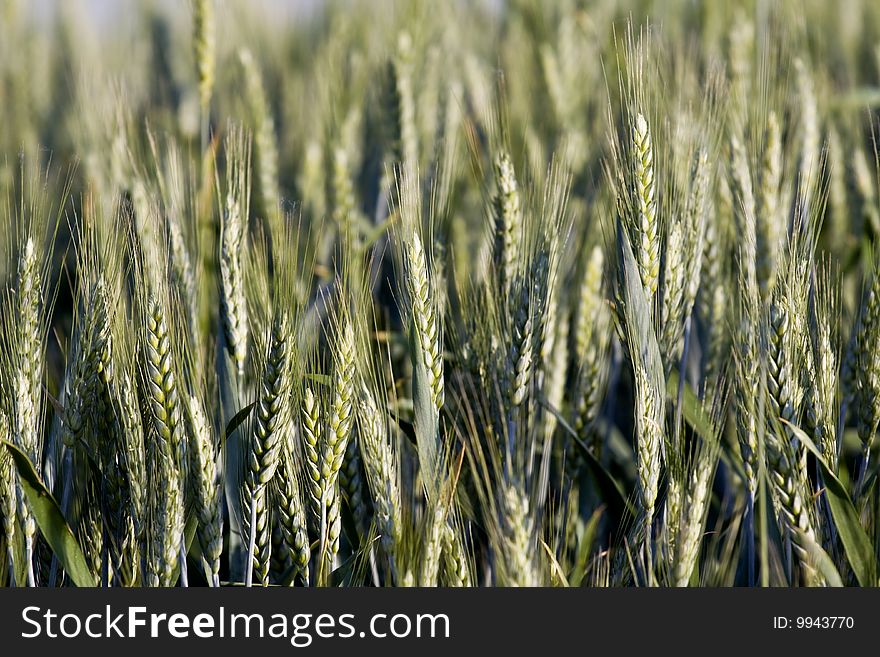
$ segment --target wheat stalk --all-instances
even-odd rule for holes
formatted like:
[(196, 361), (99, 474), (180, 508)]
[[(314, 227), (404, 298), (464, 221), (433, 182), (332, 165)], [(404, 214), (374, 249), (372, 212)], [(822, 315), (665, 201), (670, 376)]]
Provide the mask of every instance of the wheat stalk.
[(307, 387), (304, 394), (301, 411), (301, 425), (302, 445), (304, 450), (307, 488), (312, 511), (317, 519), (321, 517), (322, 487), (320, 456), (320, 449), (323, 442), (323, 428), (320, 404), (311, 387)]
[(292, 444), (289, 444), (282, 455), (282, 463), (275, 481), (275, 494), (277, 515), (282, 539), (285, 566), (292, 567), (295, 577), (291, 578), (291, 585), (298, 579), (308, 586), (309, 580), (309, 562), (311, 554), (307, 530), (307, 521), (293, 456)]
[(453, 587), (464, 587), (472, 585), (472, 574), (470, 564), (462, 538), (452, 525), (448, 524), (442, 535), (442, 548), (443, 568), (446, 586)]
[(191, 439), (191, 470), (196, 481), (195, 489), (196, 509), (198, 520), (197, 531), (206, 567), (206, 575), (211, 586), (219, 586), (220, 559), (223, 545), (222, 526), (221, 488), (220, 473), (217, 468), (217, 457), (215, 451), (213, 432), (203, 407), (202, 400), (190, 395), (188, 407), (192, 430)]
[[(814, 541), (814, 525), (806, 501), (807, 489), (804, 479), (805, 474), (799, 466), (795, 452), (796, 444), (787, 428), (780, 434), (771, 427), (767, 435), (766, 448), (770, 478), (773, 488), (774, 498), (793, 546), (797, 549), (799, 562), (809, 580), (816, 580), (819, 576), (803, 543), (802, 535)], [(770, 307), (767, 363), (768, 409), (772, 417), (792, 424), (795, 420), (795, 410), (792, 398), (792, 380), (785, 346), (789, 333), (789, 316), (784, 304), (774, 302)]]
[(447, 527), (447, 506), (440, 501), (434, 507), (433, 511), (428, 513), (425, 522), (425, 529), (420, 558), (420, 572), (418, 576), (419, 587), (433, 587), (437, 585), (443, 546), (443, 540)]
[(163, 303), (154, 293), (147, 302), (142, 339), (144, 385), (150, 428), (147, 446), (147, 462), (151, 472), (157, 479), (150, 492), (153, 515), (152, 533), (153, 537), (152, 558), (148, 572), (148, 580), (155, 585), (169, 586), (175, 571), (179, 565), (181, 576), (185, 580), (185, 564), (177, 557), (184, 556), (183, 526), (184, 484), (187, 477), (188, 455), (186, 440), (182, 433), (181, 416), (175, 361)]
[(438, 410), (442, 407), (444, 398), (444, 380), (440, 322), (437, 308), (432, 300), (433, 296), (429, 278), (427, 262), (420, 238), (417, 232), (413, 232), (406, 253), (406, 279), (413, 323), (419, 343), (421, 353), (432, 394), (432, 400)]
[[(42, 392), (43, 354), (42, 329), (41, 325), (42, 285), (37, 249), (32, 238), (28, 237), (22, 250), (18, 266), (16, 347), (18, 354), (17, 366), (13, 373), (13, 437), (17, 446), (25, 453), (39, 474), (42, 462), (42, 437), (40, 429), (40, 419)], [(35, 519), (19, 483), (17, 487), (18, 510), (24, 535), (29, 587), (36, 585), (33, 561), (37, 527)]]
[(502, 554), (503, 562), (504, 586), (529, 587), (537, 586), (540, 579), (534, 563), (534, 556), (536, 548), (533, 533), (533, 525), (530, 512), (528, 498), (514, 485), (504, 486), (501, 502)]
[(680, 517), (674, 562), (674, 581), (676, 586), (687, 586), (696, 564), (706, 516), (710, 500), (711, 486), (717, 460), (714, 449), (704, 446), (699, 452), (691, 472)]
[(396, 555), (401, 542), (402, 512), (397, 463), (388, 434), (388, 428), (384, 413), (378, 408), (372, 391), (364, 389), (359, 397), (359, 440), (368, 482), (372, 495), (375, 520), (383, 550), (389, 562), (389, 568), (393, 581), (397, 581)]
[(398, 37), (396, 56), (389, 63), (388, 68), (389, 72), (388, 77), (389, 87), (387, 93), (386, 106), (391, 127), (391, 153), (393, 161), (405, 171), (414, 172), (418, 164), (418, 139), (412, 83), (413, 54), (412, 37), (406, 32), (401, 32)]
[(774, 112), (770, 112), (767, 119), (764, 152), (761, 173), (759, 203), (756, 217), (757, 249), (757, 278), (763, 299), (767, 298), (775, 282), (776, 272), (776, 258), (781, 238), (782, 228), (779, 215), (780, 195), (779, 191), (782, 174), (782, 148), (779, 122)]
[(203, 152), (207, 145), (208, 118), (215, 78), (215, 44), (216, 40), (215, 29), (214, 0), (195, 0), (193, 18), (193, 42), (198, 81), (199, 98), (202, 117), (201, 121), (202, 148)]
[[(16, 480), (12, 457), (5, 445), (0, 445), (0, 514), (3, 524), (3, 534), (7, 550), (7, 561), (10, 574), (10, 581), (14, 581), (14, 543), (16, 527)], [(4, 410), (0, 410), (0, 439), (8, 441), (12, 438), (8, 417)]]
[(235, 390), (244, 376), (248, 346), (249, 324), (244, 290), (243, 251), (246, 244), (246, 231), (250, 190), (247, 155), (247, 144), (242, 136), (234, 133), (227, 139), (227, 156), (230, 162), (227, 172), (227, 185), (224, 210), (222, 215), (220, 245), (221, 316), (228, 353), (232, 359), (237, 376)]
[(513, 164), (508, 154), (502, 150), (494, 161), (495, 175), (495, 193), (492, 204), (494, 236), (493, 259), (501, 293), (508, 293), (514, 281), (519, 264), (520, 252), (522, 240), (523, 220), (519, 190)]
[(319, 582), (326, 577), (326, 570), (338, 551), (341, 522), (339, 505), (338, 474), (343, 462), (351, 432), (353, 419), (354, 380), (356, 356), (353, 327), (345, 315), (341, 320), (335, 342), (335, 365), (327, 429), (324, 433), (324, 442), (321, 453), (320, 477), (321, 499), (321, 545)]
[(660, 235), (656, 213), (654, 154), (648, 122), (640, 112), (635, 118), (632, 129), (633, 169), (634, 189), (636, 200), (636, 219), (635, 224), (638, 230), (636, 257), (646, 296), (651, 300), (658, 289), (660, 266)]
[(355, 535), (351, 537), (352, 542), (356, 543), (360, 540), (357, 534), (366, 532), (369, 521), (368, 512), (364, 495), (364, 482), (361, 474), (362, 464), (357, 441), (349, 440), (346, 448), (346, 452), (342, 467), (339, 473), (340, 488), (343, 492), (346, 503), (353, 517), (355, 528)]
[(260, 215), (268, 219), (273, 233), (277, 234), (279, 217), (278, 206), (279, 201), (278, 180), (278, 151), (274, 118), (265, 92), (260, 69), (251, 51), (243, 48), (238, 54), (243, 70), (251, 116), (254, 123), (255, 166), (257, 173), (257, 186), (256, 195), (259, 200)]
[(642, 366), (637, 366), (635, 372), (636, 408), (635, 420), (636, 426), (639, 487), (639, 496), (644, 514), (649, 524), (653, 517), (657, 497), (660, 472), (661, 446), (663, 439), (663, 427), (662, 406), (655, 397), (655, 392), (648, 378), (648, 374)]
[(246, 579), (247, 586), (251, 584), (254, 570), (263, 585), (268, 585), (271, 553), (271, 522), (268, 491), (279, 465), (279, 451), (286, 442), (286, 433), (292, 430), (291, 399), (290, 327), (284, 311), (278, 311), (274, 317), (267, 354), (261, 376), (252, 433), (247, 449), (247, 470), (244, 477), (244, 490), (245, 508), (249, 509), (250, 517), (245, 523), (250, 541)]

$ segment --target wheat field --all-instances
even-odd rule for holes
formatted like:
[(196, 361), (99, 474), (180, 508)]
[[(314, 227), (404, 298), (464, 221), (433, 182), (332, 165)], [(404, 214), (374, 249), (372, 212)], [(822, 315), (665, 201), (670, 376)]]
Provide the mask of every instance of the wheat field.
[(47, 15), (23, 0), (2, 0), (0, 21), (0, 586), (877, 586), (880, 557), (880, 466), (875, 438), (880, 424), (880, 203), (876, 136), (880, 99), (880, 5), (870, 0), (739, 2), (584, 0), (469, 2), (330, 0), (280, 16), (278, 6), (228, 0), (122, 3), (113, 22), (95, 14), (94, 3), (58, 2)]

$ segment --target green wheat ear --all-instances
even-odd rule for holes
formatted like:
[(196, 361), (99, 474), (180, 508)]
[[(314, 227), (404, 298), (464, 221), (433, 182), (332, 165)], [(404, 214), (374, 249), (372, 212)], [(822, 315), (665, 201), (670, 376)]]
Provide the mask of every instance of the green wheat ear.
[(501, 152), (496, 158), (494, 166), (496, 191), (493, 199), (494, 241), (493, 257), (499, 280), (499, 290), (503, 293), (509, 293), (515, 277), (519, 261), (522, 237), (522, 215), (520, 193), (512, 161), (506, 152)]
[(248, 582), (252, 568), (256, 573), (261, 584), (268, 585), (271, 553), (271, 514), (269, 490), (281, 462), (281, 451), (287, 443), (287, 434), (291, 429), (292, 415), (291, 344), (292, 338), (288, 319), (282, 310), (274, 317), (269, 339), (268, 349), (259, 383), (258, 396), (254, 413), (253, 430), (248, 444), (244, 480), (245, 507), (251, 515), (245, 522), (251, 547), (249, 551), (253, 561), (248, 572)]
[(197, 74), (199, 99), (202, 116), (202, 149), (207, 146), (207, 140), (208, 118), (215, 81), (215, 65), (216, 33), (214, 7), (214, 0), (195, 0), (194, 4), (193, 25), (193, 43)]
[(429, 279), (426, 256), (419, 236), (416, 231), (412, 236), (406, 252), (407, 270), (407, 285), (411, 306), (412, 316), (421, 352), (432, 393), (432, 399), (437, 410), (442, 407), (444, 395), (444, 376), (440, 324)]
[(636, 244), (636, 256), (645, 292), (649, 299), (653, 298), (658, 287), (660, 268), (660, 237), (656, 209), (655, 186), (654, 153), (648, 122), (642, 114), (637, 113), (632, 130), (633, 168), (637, 209), (637, 218), (635, 223), (638, 230)]

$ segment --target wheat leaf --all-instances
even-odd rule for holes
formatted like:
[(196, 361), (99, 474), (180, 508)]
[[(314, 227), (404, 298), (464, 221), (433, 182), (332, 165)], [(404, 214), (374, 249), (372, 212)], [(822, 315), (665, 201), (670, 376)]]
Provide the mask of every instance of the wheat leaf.
[(65, 519), (57, 502), (42, 482), (27, 455), (16, 446), (5, 440), (0, 441), (9, 451), (18, 472), (21, 485), (42, 534), (75, 585), (81, 587), (97, 587), (97, 578), (91, 571), (80, 546)]

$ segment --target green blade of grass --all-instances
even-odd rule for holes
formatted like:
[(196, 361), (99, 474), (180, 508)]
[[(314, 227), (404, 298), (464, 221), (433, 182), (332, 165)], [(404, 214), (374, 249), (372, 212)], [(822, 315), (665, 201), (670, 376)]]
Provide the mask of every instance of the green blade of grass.
[(1, 444), (8, 449), (14, 461), (22, 487), (40, 530), (74, 584), (79, 587), (97, 587), (97, 577), (91, 572), (82, 550), (71, 529), (65, 519), (57, 502), (42, 482), (27, 455), (16, 446), (3, 439)]
[(573, 443), (582, 454), (594, 480), (602, 494), (610, 516), (622, 518), (626, 514), (632, 518), (636, 518), (636, 512), (632, 504), (627, 498), (617, 481), (595, 457), (589, 448), (562, 416), (546, 399), (540, 399), (542, 406), (555, 416), (559, 424), (571, 437)]
[(811, 439), (798, 427), (790, 423), (786, 423), (796, 436), (815, 456), (821, 471), (826, 494), (834, 521), (841, 539), (847, 559), (860, 585), (866, 587), (877, 586), (877, 566), (874, 549), (871, 540), (861, 525), (858, 513), (846, 489), (825, 463), (821, 453)]
[[(193, 547), (193, 543), (197, 532), (198, 524), (198, 518), (195, 513), (189, 512), (184, 531), (184, 542), (186, 555), (189, 555)], [(172, 583), (178, 580), (180, 576), (180, 571), (181, 565), (179, 561), (175, 567), (172, 579)]]
[(594, 511), (587, 523), (579, 539), (575, 564), (569, 579), (570, 586), (576, 587), (581, 585), (587, 572), (588, 567), (594, 544), (598, 535), (599, 523), (605, 511), (604, 507), (600, 507)]
[[(223, 442), (229, 439), (230, 437), (236, 430), (249, 416), (256, 404), (256, 402), (252, 402), (237, 412), (233, 418), (231, 419), (226, 428), (224, 433)], [(221, 443), (221, 449), (223, 443)]]
[[(718, 438), (715, 429), (703, 406), (689, 385), (686, 381), (683, 386), (682, 405), (682, 415), (691, 428), (708, 443), (718, 443)], [(674, 403), (678, 398), (679, 375), (677, 369), (672, 369), (667, 380), (666, 389), (667, 398)]]

